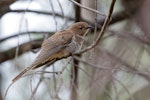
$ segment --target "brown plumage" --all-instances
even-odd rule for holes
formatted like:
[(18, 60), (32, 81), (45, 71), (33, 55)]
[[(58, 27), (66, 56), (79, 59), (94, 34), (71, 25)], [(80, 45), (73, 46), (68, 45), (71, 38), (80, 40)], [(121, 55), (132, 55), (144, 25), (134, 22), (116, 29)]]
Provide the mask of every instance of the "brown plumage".
[(51, 64), (60, 59), (65, 58), (69, 56), (73, 53), (77, 51), (79, 49), (82, 38), (81, 38), (87, 30), (89, 28), (91, 28), (87, 23), (83, 22), (78, 22), (74, 24), (67, 29), (56, 33), (43, 42), (39, 55), (36, 57), (32, 65), (23, 70), (23, 71), (12, 80), (14, 83), (17, 80), (25, 73), (29, 70), (32, 69), (37, 68), (47, 63)]

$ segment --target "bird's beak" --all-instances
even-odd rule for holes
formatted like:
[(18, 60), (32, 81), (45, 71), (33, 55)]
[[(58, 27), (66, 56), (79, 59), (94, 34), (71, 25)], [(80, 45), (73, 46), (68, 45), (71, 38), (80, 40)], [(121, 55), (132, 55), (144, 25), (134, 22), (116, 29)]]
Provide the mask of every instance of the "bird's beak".
[(87, 29), (94, 29), (94, 27), (89, 25), (88, 25)]

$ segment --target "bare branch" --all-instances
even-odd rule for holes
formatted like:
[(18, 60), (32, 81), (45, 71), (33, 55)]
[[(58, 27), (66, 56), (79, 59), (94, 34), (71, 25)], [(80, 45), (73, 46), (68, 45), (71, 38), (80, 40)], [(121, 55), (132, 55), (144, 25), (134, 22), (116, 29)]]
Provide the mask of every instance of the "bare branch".
[[(108, 52), (108, 51), (101, 48), (100, 48), (102, 51), (107, 53), (112, 59), (113, 60), (120, 63), (121, 64), (127, 69), (126, 72), (131, 72), (133, 74), (137, 74), (142, 77), (149, 81), (150, 81), (150, 76), (149, 72), (143, 71), (136, 68), (138, 67), (132, 66), (131, 65), (127, 63), (123, 60), (118, 57), (117, 57), (113, 54)], [(124, 71), (125, 71), (125, 70), (124, 69)]]
[[(20, 45), (19, 48), (18, 56), (33, 49), (36, 49), (40, 47), (42, 42), (42, 39), (36, 39), (38, 40), (31, 41)], [(2, 52), (0, 52), (0, 56), (1, 54), (0, 59), (0, 63), (1, 63), (7, 60), (12, 59), (15, 57), (16, 47), (12, 48), (6, 51)]]
[[(135, 41), (135, 42), (143, 44), (150, 45), (150, 42), (147, 40), (146, 40), (144, 36), (141, 35), (137, 36), (133, 34), (135, 33), (130, 33), (124, 32), (120, 31), (122, 32), (116, 31), (114, 31), (110, 30), (111, 33), (109, 34), (116, 35), (119, 37), (126, 38), (126, 39), (130, 39), (131, 41)], [(122, 33), (123, 33), (123, 34), (122, 35)]]
[(0, 3), (0, 18), (7, 12), (10, 10), (9, 6), (17, 0), (1, 0)]
[(113, 76), (114, 81), (118, 82), (124, 89), (127, 93), (131, 99), (131, 100), (135, 100), (133, 96), (130, 92), (128, 88), (122, 83), (124, 82), (122, 82), (116, 78), (114, 77)]
[[(26, 9), (28, 10), (11, 10), (7, 12), (16, 13), (21, 13), (25, 12), (29, 13), (33, 13), (47, 15), (53, 15), (53, 12), (40, 11), (32, 10)], [(74, 18), (68, 16), (62, 15), (58, 13), (55, 12), (55, 16), (57, 17), (64, 18), (71, 20), (74, 20)]]
[(7, 37), (0, 39), (0, 43), (8, 39), (16, 37), (21, 35), (34, 34), (42, 34), (40, 35), (44, 34), (48, 34), (51, 35), (55, 33), (55, 32), (46, 31), (48, 32), (44, 31), (46, 32), (42, 31), (27, 31), (29, 32), (25, 32), (17, 33), (8, 37)]

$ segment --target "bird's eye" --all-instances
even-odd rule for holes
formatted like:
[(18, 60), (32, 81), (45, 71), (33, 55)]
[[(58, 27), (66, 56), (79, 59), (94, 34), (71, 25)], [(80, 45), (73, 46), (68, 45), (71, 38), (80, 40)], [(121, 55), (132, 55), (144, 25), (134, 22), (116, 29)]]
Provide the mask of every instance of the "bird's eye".
[(78, 28), (83, 29), (83, 27), (81, 26)]

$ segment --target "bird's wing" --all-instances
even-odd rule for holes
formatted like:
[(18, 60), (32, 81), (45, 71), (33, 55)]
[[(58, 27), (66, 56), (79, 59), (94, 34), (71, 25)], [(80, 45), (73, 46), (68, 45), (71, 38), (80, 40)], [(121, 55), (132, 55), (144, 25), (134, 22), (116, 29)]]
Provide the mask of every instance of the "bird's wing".
[(50, 62), (54, 62), (54, 60), (58, 58), (56, 57), (60, 55), (60, 56), (64, 56), (60, 53), (67, 45), (68, 44), (70, 43), (73, 35), (72, 34), (70, 31), (62, 31), (57, 33), (56, 33), (52, 36), (43, 42), (41, 50), (39, 54), (34, 61), (32, 65), (32, 66), (36, 66), (34, 68), (40, 67), (41, 65), (45, 64), (46, 61)]
[(12, 80), (13, 83), (23, 76), (25, 73), (31, 69), (37, 68), (43, 65), (47, 62), (50, 63), (48, 62), (52, 63), (56, 61), (58, 59), (64, 58), (63, 57), (63, 51), (67, 45), (68, 44), (70, 43), (73, 36), (72, 32), (67, 30), (65, 31), (63, 31), (56, 33), (52, 36), (43, 42), (42, 47), (42, 48), (39, 54), (36, 58), (32, 65), (28, 67), (25, 69)]

